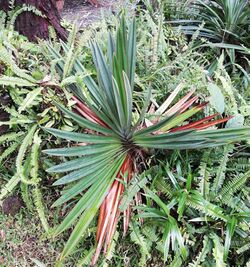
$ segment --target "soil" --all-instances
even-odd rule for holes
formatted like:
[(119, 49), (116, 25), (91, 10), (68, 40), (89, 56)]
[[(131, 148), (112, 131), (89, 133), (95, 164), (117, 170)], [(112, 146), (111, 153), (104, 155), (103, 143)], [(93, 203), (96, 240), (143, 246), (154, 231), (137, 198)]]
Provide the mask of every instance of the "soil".
[(3, 213), (7, 215), (15, 216), (20, 210), (22, 206), (22, 202), (20, 198), (17, 196), (12, 196), (8, 197), (4, 200), (2, 205)]
[[(8, 121), (9, 119), (9, 114), (0, 108), (0, 121)], [(5, 134), (8, 130), (8, 126), (4, 125), (3, 125), (1, 126), (0, 127), (0, 135)]]
[[(7, 112), (3, 111), (5, 110), (1, 107), (9, 105), (11, 103), (11, 99), (9, 95), (7, 93), (3, 93), (1, 94), (0, 95), (0, 121), (8, 121), (9, 119), (9, 115)], [(1, 126), (0, 127), (0, 135), (6, 133), (8, 129), (8, 127), (9, 126), (3, 125)], [(1, 90), (2, 90), (1, 86), (0, 89)]]
[(119, 2), (120, 1), (110, 0), (99, 0), (100, 6), (96, 7), (90, 4), (83, 0), (66, 0), (64, 6), (62, 13), (62, 17), (67, 21), (71, 22), (75, 22), (82, 27), (85, 27), (101, 19), (103, 13), (107, 12), (113, 9), (114, 5), (115, 2)]

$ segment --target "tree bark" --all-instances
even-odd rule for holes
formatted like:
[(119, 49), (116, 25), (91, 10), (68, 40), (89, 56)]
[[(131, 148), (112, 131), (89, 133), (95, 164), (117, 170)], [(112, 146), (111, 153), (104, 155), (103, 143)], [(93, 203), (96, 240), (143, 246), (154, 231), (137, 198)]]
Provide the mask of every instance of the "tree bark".
[[(67, 33), (65, 29), (60, 25), (60, 15), (57, 6), (56, 0), (15, 0), (15, 6), (22, 6), (23, 4), (35, 6), (39, 10), (47, 17), (45, 18), (36, 15), (32, 12), (24, 12), (19, 15), (15, 23), (15, 29), (20, 33), (28, 37), (29, 41), (34, 41), (36, 42), (38, 38), (43, 39), (47, 39), (49, 36), (49, 25), (53, 26), (59, 38), (65, 40), (67, 37)], [(4, 10), (5, 12), (8, 11), (8, 0), (0, 0), (0, 9)]]

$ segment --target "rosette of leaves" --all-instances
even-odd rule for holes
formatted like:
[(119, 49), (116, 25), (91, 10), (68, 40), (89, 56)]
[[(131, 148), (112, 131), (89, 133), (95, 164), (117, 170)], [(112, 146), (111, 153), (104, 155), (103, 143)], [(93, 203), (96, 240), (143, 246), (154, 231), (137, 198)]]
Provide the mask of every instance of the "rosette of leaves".
[[(74, 94), (75, 110), (71, 111), (62, 106), (57, 104), (63, 113), (74, 120), (84, 131), (78, 132), (70, 132), (49, 128), (45, 130), (58, 137), (77, 143), (73, 147), (51, 149), (44, 151), (50, 155), (65, 157), (77, 157), (52, 167), (47, 171), (58, 173), (68, 173), (55, 182), (54, 185), (67, 185), (67, 190), (63, 191), (61, 197), (55, 202), (54, 206), (61, 205), (80, 195), (78, 201), (55, 231), (56, 236), (70, 227), (77, 221), (74, 229), (61, 254), (60, 261), (72, 253), (86, 230), (99, 211), (99, 217), (96, 236), (97, 240), (96, 252), (91, 265), (95, 265), (102, 249), (107, 253), (120, 216), (119, 206), (125, 186), (140, 169), (141, 164), (151, 149), (198, 149), (222, 145), (250, 138), (250, 127), (245, 127), (234, 129), (221, 129), (203, 130), (213, 125), (226, 121), (231, 117), (214, 119), (217, 115), (212, 115), (196, 121), (190, 122), (192, 116), (202, 110), (207, 103), (197, 104), (198, 98), (190, 92), (173, 105), (172, 104), (181, 87), (177, 88), (166, 100), (154, 115), (154, 120), (145, 122), (145, 117), (149, 109), (150, 92), (145, 99), (144, 105), (140, 110), (134, 100), (134, 84), (136, 57), (136, 35), (135, 20), (128, 27), (123, 17), (115, 35), (109, 34), (106, 55), (95, 41), (90, 44), (97, 78), (96, 80), (89, 76), (83, 76), (83, 82), (86, 87), (82, 87), (77, 83), (69, 85), (68, 89)], [(63, 76), (65, 65), (68, 61), (63, 55), (50, 44), (47, 44), (47, 51), (57, 62), (57, 72)], [(71, 64), (72, 75), (85, 71), (79, 60)], [(66, 56), (70, 54), (74, 55), (74, 45), (71, 41), (70, 48), (62, 42), (62, 47)], [(130, 216), (130, 207), (124, 213), (124, 233), (127, 230)], [(135, 112), (140, 112), (140, 116), (136, 119)]]

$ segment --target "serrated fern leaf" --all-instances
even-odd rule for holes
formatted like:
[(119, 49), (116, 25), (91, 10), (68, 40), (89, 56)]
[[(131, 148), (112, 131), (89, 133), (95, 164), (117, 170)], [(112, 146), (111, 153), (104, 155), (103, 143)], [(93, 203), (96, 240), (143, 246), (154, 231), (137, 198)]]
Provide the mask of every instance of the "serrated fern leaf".
[(226, 267), (226, 265), (223, 259), (224, 251), (224, 249), (220, 241), (219, 237), (215, 234), (214, 233), (211, 237), (213, 241), (214, 245), (213, 251), (213, 255), (216, 263), (216, 267)]
[(222, 189), (220, 195), (224, 202), (230, 199), (234, 194), (235, 193), (241, 189), (243, 189), (242, 188), (250, 177), (250, 171), (247, 172), (243, 174), (240, 174), (225, 184)]
[(204, 262), (208, 253), (209, 253), (211, 248), (210, 247), (210, 242), (207, 236), (205, 236), (203, 240), (203, 246), (201, 250), (196, 258), (193, 262), (188, 265), (190, 267), (200, 267), (202, 262)]
[(18, 152), (18, 154), (16, 158), (16, 164), (17, 176), (21, 177), (20, 178), (20, 180), (23, 175), (23, 170), (22, 166), (24, 157), (27, 149), (32, 142), (34, 134), (36, 130), (37, 126), (35, 124), (29, 131), (23, 141)]
[(168, 182), (169, 180), (162, 178), (164, 177), (159, 176), (155, 181), (155, 184), (156, 188), (162, 192), (167, 196), (165, 197), (171, 198), (173, 195), (173, 189), (172, 185)]
[(35, 186), (34, 190), (33, 188), (33, 193), (34, 203), (38, 214), (41, 222), (46, 232), (49, 232), (49, 227), (47, 219), (46, 219), (44, 207), (42, 199), (42, 194), (38, 186)]
[(219, 165), (217, 169), (216, 176), (213, 182), (213, 185), (211, 191), (212, 195), (216, 196), (216, 195), (223, 184), (225, 177), (227, 166), (228, 161), (229, 159), (229, 155), (233, 150), (234, 146), (232, 145), (228, 145), (224, 147), (223, 155), (219, 161)]
[(200, 194), (195, 192), (194, 194), (190, 195), (189, 196), (187, 199), (187, 205), (190, 207), (202, 212), (203, 213), (208, 216), (209, 216), (214, 219), (220, 219), (224, 221), (227, 221), (227, 219), (225, 215), (223, 213), (223, 209), (220, 207), (211, 203), (203, 198)]
[[(34, 86), (34, 85), (36, 82), (36, 81), (32, 76), (28, 74), (23, 70), (18, 67), (13, 59), (11, 54), (8, 51), (3, 45), (0, 45), (0, 60), (5, 64), (14, 72), (16, 76), (18, 76), (20, 80), (25, 80)], [(4, 85), (2, 79), (1, 77), (0, 82), (2, 81), (0, 84)], [(20, 84), (21, 81), (18, 83)], [(12, 78), (14, 78), (13, 76)], [(28, 84), (27, 86), (29, 86)]]
[(181, 258), (180, 254), (176, 253), (174, 256), (173, 260), (172, 261), (169, 266), (170, 267), (179, 267), (183, 266), (182, 258)]
[(95, 247), (90, 248), (89, 250), (85, 250), (83, 253), (83, 257), (79, 260), (76, 266), (78, 267), (89, 266), (90, 266), (91, 262), (93, 256), (95, 251)]
[(22, 199), (29, 211), (32, 211), (33, 209), (33, 205), (32, 201), (30, 197), (30, 193), (29, 189), (30, 191), (29, 185), (25, 183), (21, 183), (20, 188), (21, 186), (21, 193)]
[(16, 142), (12, 144), (7, 148), (6, 148), (2, 154), (0, 156), (0, 165), (4, 159), (5, 159), (11, 154), (15, 151), (16, 151), (16, 150), (20, 144), (17, 142)]
[(19, 137), (23, 135), (23, 132), (15, 133), (17, 132), (10, 132), (12, 133), (8, 133), (0, 136), (0, 144), (6, 141), (11, 141), (15, 140)]
[(139, 263), (138, 266), (142, 267), (146, 266), (146, 263), (147, 259), (150, 255), (148, 249), (147, 242), (145, 239), (145, 238), (140, 232), (139, 228), (133, 223), (132, 224), (132, 228), (131, 226), (132, 231), (130, 235), (132, 241), (139, 246), (141, 254), (141, 258)]
[(37, 88), (39, 89), (35, 89), (28, 93), (26, 97), (20, 106), (19, 105), (18, 112), (20, 112), (21, 114), (21, 112), (26, 110), (26, 109), (31, 107), (36, 104), (36, 100), (39, 95), (41, 94), (42, 88)]
[(12, 193), (12, 191), (19, 182), (20, 180), (18, 176), (16, 175), (15, 175), (6, 183), (8, 184), (5, 184), (1, 190), (0, 195), (0, 202), (1, 204), (1, 200), (7, 196), (11, 191)]
[(133, 200), (135, 196), (148, 182), (147, 176), (142, 179), (140, 180), (139, 181), (137, 177), (134, 177), (131, 182), (131, 183), (126, 190), (123, 197), (121, 201), (120, 208), (120, 210), (125, 211), (129, 206)]
[(211, 177), (209, 165), (211, 158), (210, 159), (211, 150), (206, 150), (208, 151), (205, 151), (202, 157), (199, 168), (199, 181), (200, 179), (199, 186), (199, 190), (202, 195), (205, 199), (208, 197), (210, 189), (210, 181)]
[(6, 86), (19, 87), (34, 87), (35, 85), (35, 84), (29, 81), (22, 78), (16, 77), (3, 76), (5, 75), (1, 76), (0, 77), (0, 85)]

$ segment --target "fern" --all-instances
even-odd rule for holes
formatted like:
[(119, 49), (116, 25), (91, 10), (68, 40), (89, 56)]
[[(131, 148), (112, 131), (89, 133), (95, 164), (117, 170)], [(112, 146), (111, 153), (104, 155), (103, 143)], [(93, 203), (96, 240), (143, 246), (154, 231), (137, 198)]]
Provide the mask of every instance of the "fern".
[(18, 175), (16, 174), (7, 182), (8, 183), (4, 185), (0, 192), (0, 204), (2, 204), (2, 200), (10, 193), (11, 193), (16, 186), (20, 181), (20, 179)]
[(220, 194), (223, 201), (228, 201), (233, 195), (235, 193), (240, 190), (244, 186), (246, 182), (250, 177), (250, 169), (249, 171), (243, 174), (240, 174), (233, 179), (228, 182), (223, 186)]
[(211, 217), (212, 218), (217, 220), (220, 219), (224, 221), (227, 221), (227, 219), (225, 215), (223, 213), (223, 209), (220, 207), (211, 203), (206, 200), (202, 198), (202, 196), (197, 193), (190, 195), (189, 196), (187, 199), (187, 205), (199, 211), (200, 211), (206, 215)]
[(37, 127), (35, 124), (29, 131), (23, 141), (18, 152), (18, 154), (16, 158), (16, 167), (17, 175), (22, 181), (22, 179), (26, 180), (25, 179), (23, 176), (23, 162), (25, 154), (29, 146), (30, 145), (31, 145), (33, 138), (35, 132)]
[(170, 199), (172, 198), (173, 194), (173, 189), (172, 185), (168, 182), (170, 180), (165, 179), (162, 177), (158, 176), (155, 180), (154, 182), (157, 189), (161, 191), (161, 192), (165, 194), (165, 196), (169, 198)]
[(6, 22), (7, 16), (7, 14), (1, 10), (0, 11), (0, 31), (2, 31), (6, 28), (4, 26)]
[(29, 211), (32, 211), (33, 209), (33, 205), (32, 201), (30, 197), (30, 193), (29, 189), (30, 191), (29, 185), (28, 185), (25, 183), (21, 183), (20, 187), (21, 189), (21, 193), (22, 199)]
[(207, 236), (205, 236), (203, 240), (203, 246), (201, 250), (196, 258), (193, 262), (188, 265), (190, 267), (200, 267), (202, 262), (204, 262), (206, 259), (207, 254), (209, 253), (211, 249), (210, 246), (210, 242)]
[(3, 76), (5, 75), (1, 76), (0, 77), (0, 85), (6, 86), (19, 87), (34, 87), (35, 85), (36, 84), (32, 83), (29, 81), (22, 78), (16, 77)]
[(83, 253), (83, 257), (78, 261), (76, 267), (90, 266), (92, 257), (93, 257), (95, 251), (95, 247), (91, 247), (89, 250), (85, 250)]
[(139, 177), (134, 177), (131, 181), (131, 183), (127, 188), (121, 201), (120, 208), (120, 210), (124, 211), (127, 210), (127, 209), (133, 200), (136, 195), (141, 189), (145, 187), (145, 186), (148, 182), (148, 177), (146, 176), (144, 177), (141, 175), (143, 177), (140, 181), (138, 178)]
[(0, 165), (4, 159), (5, 159), (15, 151), (16, 151), (16, 150), (20, 144), (18, 143), (20, 142), (15, 142), (12, 144), (6, 149), (4, 151), (0, 156)]
[[(35, 84), (37, 82), (36, 81), (33, 77), (28, 74), (23, 70), (19, 68), (13, 59), (11, 54), (4, 46), (0, 44), (0, 60), (5, 64), (13, 71), (15, 75), (19, 77), (19, 78), (3, 76), (1, 77), (0, 82), (1, 85), (11, 85), (11, 80), (19, 86), (31, 86)], [(4, 82), (8, 83), (10, 84), (4, 84)], [(25, 85), (20, 85), (20, 84), (24, 84)]]
[(156, 227), (154, 226), (145, 226), (142, 228), (142, 232), (146, 238), (147, 237), (151, 242), (157, 242), (159, 239), (159, 237), (156, 231)]
[(17, 139), (25, 133), (21, 132), (17, 132), (19, 133), (13, 132), (9, 133), (8, 133), (0, 136), (0, 144), (7, 141), (12, 141)]
[(38, 185), (40, 180), (38, 177), (38, 168), (39, 152), (41, 141), (40, 137), (38, 135), (38, 130), (34, 135), (33, 144), (31, 154), (31, 170), (30, 172), (32, 183), (34, 183), (34, 189), (32, 190), (34, 201), (35, 206), (41, 222), (46, 232), (49, 232), (49, 226), (45, 215), (45, 211), (42, 199), (42, 194), (40, 190)]
[(176, 253), (172, 261), (169, 266), (170, 267), (179, 267), (183, 266), (182, 258), (181, 257), (179, 253)]
[(234, 171), (240, 172), (244, 172), (250, 169), (250, 156), (249, 158), (247, 154), (246, 157), (242, 157), (236, 158), (235, 157), (230, 161), (229, 161), (227, 169), (229, 171), (231, 171), (236, 172)]
[(223, 252), (224, 250), (222, 244), (220, 242), (219, 237), (215, 234), (214, 233), (211, 237), (213, 241), (214, 245), (213, 252), (213, 254), (216, 264), (215, 266), (218, 267), (226, 267), (226, 265), (223, 259)]
[(225, 177), (227, 166), (227, 165), (229, 158), (229, 154), (232, 153), (234, 146), (232, 145), (228, 145), (224, 147), (223, 155), (219, 161), (219, 166), (218, 166), (215, 179), (214, 179), (212, 187), (211, 192), (215, 197), (216, 195), (223, 184)]
[(28, 93), (22, 104), (19, 106), (18, 111), (20, 113), (28, 108), (33, 107), (31, 106), (36, 105), (36, 100), (39, 95), (41, 95), (42, 88), (38, 88), (36, 89), (35, 89)]
[(141, 255), (140, 262), (139, 260), (138, 266), (142, 267), (146, 266), (146, 262), (149, 257), (150, 257), (150, 253), (149, 253), (147, 241), (146, 241), (144, 236), (141, 234), (139, 229), (138, 226), (134, 225), (136, 224), (134, 223), (131, 224), (131, 229), (132, 231), (130, 235), (131, 241), (138, 245), (140, 249)]
[(39, 217), (42, 224), (44, 228), (47, 233), (49, 232), (49, 227), (47, 219), (46, 219), (44, 207), (42, 199), (42, 194), (38, 186), (36, 184), (34, 190), (33, 188), (33, 193), (34, 203)]
[(14, 25), (18, 16), (24, 12), (31, 12), (38, 16), (45, 18), (47, 17), (39, 10), (34, 6), (30, 5), (28, 5), (24, 4), (24, 5), (16, 10), (13, 9), (14, 6), (9, 9), (13, 10), (13, 11), (7, 24), (7, 29), (8, 27), (11, 31), (12, 30), (14, 29)]
[(199, 168), (199, 181), (200, 179), (199, 186), (199, 190), (202, 195), (206, 200), (209, 194), (210, 184), (211, 175), (209, 165), (211, 160), (210, 155), (211, 157), (211, 151), (209, 148), (208, 150), (204, 152), (203, 156), (202, 156)]

